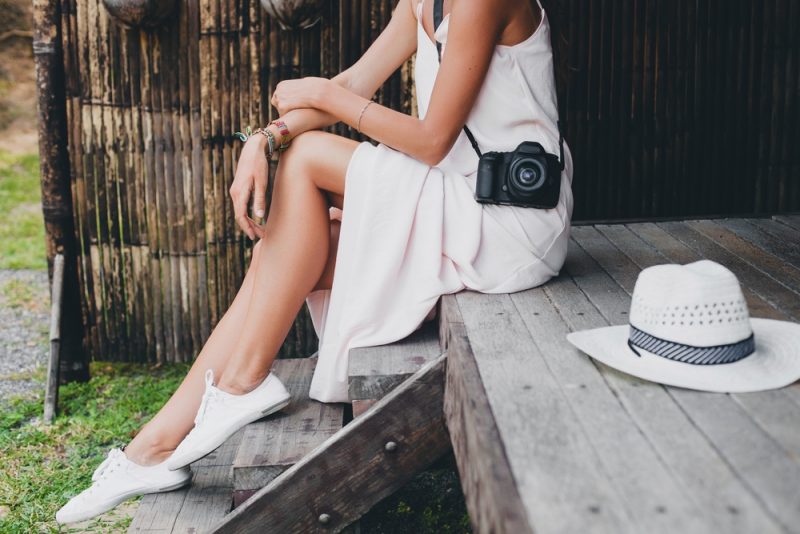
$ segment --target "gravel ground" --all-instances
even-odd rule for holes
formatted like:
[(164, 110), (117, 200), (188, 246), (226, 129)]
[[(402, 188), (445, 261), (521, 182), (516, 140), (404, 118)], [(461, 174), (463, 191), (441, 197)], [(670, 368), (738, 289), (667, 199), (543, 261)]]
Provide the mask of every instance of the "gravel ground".
[(50, 303), (48, 285), (47, 272), (30, 270), (0, 270), (0, 402), (16, 395), (42, 391), (48, 356), (49, 307)]

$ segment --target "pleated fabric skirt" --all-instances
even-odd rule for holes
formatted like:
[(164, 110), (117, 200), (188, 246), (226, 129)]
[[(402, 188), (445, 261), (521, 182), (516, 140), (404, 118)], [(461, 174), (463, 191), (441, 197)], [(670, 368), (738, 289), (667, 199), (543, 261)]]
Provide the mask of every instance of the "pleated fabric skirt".
[(571, 192), (572, 158), (569, 154), (563, 175), (560, 204), (551, 210), (483, 204), (474, 201), (475, 173), (466, 176), (447, 170), (445, 166), (431, 166), (387, 146), (364, 141), (358, 145), (347, 168), (338, 247), (332, 288), (310, 292), (306, 301), (319, 342), (318, 361), (309, 392), (311, 398), (324, 402), (348, 402), (347, 380), (348, 352), (351, 348), (386, 344), (402, 339), (421, 326), (442, 295), (456, 292), (466, 288), (486, 293), (514, 292), (537, 286), (558, 274), (566, 255), (573, 201)]

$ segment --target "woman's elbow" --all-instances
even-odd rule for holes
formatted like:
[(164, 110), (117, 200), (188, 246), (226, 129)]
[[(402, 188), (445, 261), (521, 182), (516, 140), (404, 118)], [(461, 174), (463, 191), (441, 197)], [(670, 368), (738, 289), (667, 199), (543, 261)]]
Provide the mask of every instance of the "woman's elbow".
[(455, 141), (449, 136), (434, 135), (424, 136), (425, 142), (422, 147), (422, 152), (420, 160), (429, 165), (434, 166), (441, 162), (450, 151)]

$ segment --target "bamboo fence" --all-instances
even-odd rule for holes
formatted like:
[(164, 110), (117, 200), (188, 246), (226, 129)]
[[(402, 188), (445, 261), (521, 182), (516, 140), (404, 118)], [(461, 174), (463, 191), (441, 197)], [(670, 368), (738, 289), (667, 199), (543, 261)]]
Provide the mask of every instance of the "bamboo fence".
[[(283, 31), (254, 0), (181, 0), (175, 15), (158, 28), (143, 30), (122, 28), (109, 17), (99, 0), (60, 0), (65, 96), (74, 231), (79, 249), (80, 314), (85, 328), (84, 345), (93, 358), (159, 362), (192, 360), (238, 291), (252, 246), (236, 228), (228, 194), (241, 144), (231, 133), (246, 125), (263, 124), (274, 117), (269, 105), (271, 90), (280, 80), (310, 75), (331, 77), (353, 63), (384, 27), (397, 0), (332, 0), (325, 2), (322, 22), (307, 30)], [(654, 0), (565, 0), (560, 3), (569, 46), (570, 82), (558, 91), (566, 137), (575, 158), (576, 219), (612, 219), (800, 210), (800, 157), (796, 149), (800, 136), (800, 58), (798, 38), (800, 3), (796, 0), (704, 0), (665, 2)], [(378, 95), (379, 102), (415, 114), (410, 62), (387, 82)], [(317, 348), (311, 322), (304, 307), (283, 345), (281, 356), (306, 356)], [(333, 131), (355, 137), (350, 128), (339, 125)]]

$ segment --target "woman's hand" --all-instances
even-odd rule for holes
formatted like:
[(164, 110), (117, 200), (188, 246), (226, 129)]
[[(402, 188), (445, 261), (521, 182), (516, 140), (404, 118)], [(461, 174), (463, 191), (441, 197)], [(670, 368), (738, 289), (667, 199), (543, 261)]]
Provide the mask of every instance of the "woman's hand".
[(330, 89), (332, 82), (328, 78), (310, 77), (307, 77), (299, 79), (287, 80), (279, 82), (272, 94), (271, 103), (278, 111), (281, 116), (292, 110), (310, 108), (319, 108), (319, 103), (324, 94)]
[(245, 143), (238, 161), (234, 180), (229, 190), (232, 201), (237, 224), (248, 236), (253, 241), (256, 236), (263, 237), (263, 228), (248, 216), (248, 206), (253, 196), (253, 210), (255, 217), (260, 218), (264, 216), (266, 205), (266, 195), (269, 167), (265, 149), (268, 142), (263, 134), (253, 134)]

